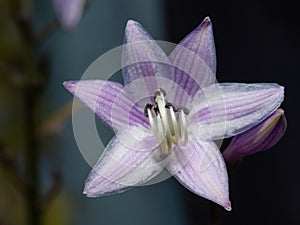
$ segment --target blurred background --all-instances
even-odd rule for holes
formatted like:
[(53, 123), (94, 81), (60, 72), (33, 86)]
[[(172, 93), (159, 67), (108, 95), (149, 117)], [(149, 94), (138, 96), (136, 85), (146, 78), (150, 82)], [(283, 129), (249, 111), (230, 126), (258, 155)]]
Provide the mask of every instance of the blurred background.
[[(210, 202), (191, 193), (172, 178), (158, 184), (136, 188), (118, 195), (93, 199), (87, 198), (82, 194), (83, 186), (90, 169), (78, 150), (73, 134), (70, 115), (72, 97), (62, 86), (63, 81), (79, 79), (90, 64), (98, 57), (107, 51), (123, 43), (124, 28), (128, 19), (138, 20), (156, 39), (177, 43), (197, 26), (206, 16), (210, 16), (214, 27), (218, 63), (217, 76), (219, 82), (275, 82), (285, 86), (286, 96), (283, 105), (289, 124), (286, 134), (278, 144), (270, 150), (246, 158), (236, 172), (230, 174), (230, 192), (233, 208), (232, 212), (220, 211), (221, 224), (238, 224), (249, 225), (284, 224), (295, 225), (300, 224), (299, 208), (300, 190), (297, 134), (299, 109), (298, 98), (300, 36), (299, 32), (300, 18), (296, 1), (288, 0), (217, 1), (185, 0), (87, 0), (47, 0), (43, 1), (19, 0), (0, 0), (0, 186), (0, 225), (46, 224), (61, 225), (97, 224), (114, 225), (156, 224), (160, 225), (211, 224)], [(100, 127), (105, 143), (113, 136), (112, 131), (100, 123)], [(38, 200), (32, 205), (32, 199)]]

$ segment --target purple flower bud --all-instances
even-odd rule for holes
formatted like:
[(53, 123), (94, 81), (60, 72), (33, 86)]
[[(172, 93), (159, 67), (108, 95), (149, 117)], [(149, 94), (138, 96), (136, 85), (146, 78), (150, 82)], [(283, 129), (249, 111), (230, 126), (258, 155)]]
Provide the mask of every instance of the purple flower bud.
[(246, 156), (253, 154), (257, 152), (264, 151), (270, 148), (278, 142), (281, 138), (285, 132), (287, 126), (287, 122), (282, 109), (278, 109), (269, 116), (269, 117), (256, 126), (234, 137), (229, 145), (223, 153), (223, 157), (228, 165), (233, 165)]
[(61, 24), (61, 25), (65, 30), (70, 31), (74, 29), (80, 21), (85, 4), (85, 0), (53, 0), (53, 3), (54, 9)]

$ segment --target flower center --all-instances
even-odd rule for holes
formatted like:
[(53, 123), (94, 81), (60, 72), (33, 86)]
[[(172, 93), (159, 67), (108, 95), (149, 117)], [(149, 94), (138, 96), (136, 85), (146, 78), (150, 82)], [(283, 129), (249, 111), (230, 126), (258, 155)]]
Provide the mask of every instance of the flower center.
[(158, 88), (155, 93), (154, 98), (155, 105), (150, 104), (146, 104), (144, 112), (145, 116), (148, 117), (152, 132), (159, 143), (163, 154), (168, 154), (172, 149), (173, 145), (178, 143), (183, 146), (187, 145), (188, 138), (187, 125), (186, 121), (186, 117), (189, 113), (189, 109), (182, 107), (175, 107), (172, 103), (166, 102), (165, 98), (166, 94), (164, 90), (160, 88)]

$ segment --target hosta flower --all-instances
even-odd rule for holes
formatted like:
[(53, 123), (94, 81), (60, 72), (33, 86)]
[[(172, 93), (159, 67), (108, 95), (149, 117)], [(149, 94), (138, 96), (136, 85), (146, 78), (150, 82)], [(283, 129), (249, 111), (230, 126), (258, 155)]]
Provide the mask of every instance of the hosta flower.
[(53, 0), (53, 6), (59, 20), (62, 26), (65, 30), (73, 30), (79, 22), (81, 18), (83, 11), (85, 3), (85, 0)]
[(196, 194), (215, 202), (230, 210), (231, 206), (228, 194), (228, 179), (227, 172), (223, 158), (214, 140), (233, 136), (243, 132), (258, 124), (265, 119), (278, 108), (283, 99), (283, 87), (273, 83), (248, 84), (234, 83), (215, 84), (216, 61), (215, 50), (211, 22), (208, 17), (194, 31), (181, 41), (168, 57), (138, 22), (129, 21), (126, 28), (123, 61), (124, 68), (123, 75), (125, 86), (114, 82), (98, 80), (66, 81), (63, 85), (99, 116), (98, 117), (115, 130), (116, 135), (110, 142), (88, 177), (84, 191), (87, 196), (94, 197), (123, 191), (133, 186), (140, 185), (148, 181), (157, 175), (165, 168), (180, 182), (187, 188)]
[(285, 132), (287, 125), (286, 119), (284, 115), (284, 111), (282, 109), (278, 109), (269, 116), (269, 117), (256, 126), (232, 138), (230, 143), (223, 153), (223, 156), (227, 164), (233, 165), (245, 157), (245, 156), (253, 154), (257, 152), (264, 151), (270, 148), (278, 142), (281, 138)]

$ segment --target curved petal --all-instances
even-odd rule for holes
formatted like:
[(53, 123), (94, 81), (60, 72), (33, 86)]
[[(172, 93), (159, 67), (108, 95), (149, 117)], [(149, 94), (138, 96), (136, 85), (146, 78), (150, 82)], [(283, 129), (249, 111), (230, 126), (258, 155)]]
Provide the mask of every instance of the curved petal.
[(123, 86), (120, 84), (108, 81), (96, 80), (83, 80), (81, 81), (68, 81), (64, 82), (64, 87), (68, 90), (90, 109), (103, 121), (114, 129), (118, 130), (125, 129), (129, 126), (136, 125), (134, 126), (142, 125), (148, 128), (148, 120), (143, 114), (126, 95), (123, 90)]
[[(166, 67), (165, 63), (169, 62), (168, 58), (163, 51), (147, 32), (143, 28), (139, 23), (131, 20), (129, 20), (126, 27), (125, 32), (125, 43), (123, 47), (122, 63), (124, 83), (126, 86), (135, 80), (150, 76), (155, 78), (155, 76), (159, 76), (166, 73), (164, 71)], [(147, 96), (147, 97), (152, 96), (157, 88), (159, 88), (158, 84), (155, 79), (145, 80), (140, 81), (143, 83), (137, 88), (129, 88), (130, 95)]]
[(244, 157), (253, 154), (257, 152), (264, 151), (270, 148), (278, 142), (281, 138), (285, 132), (287, 126), (287, 122), (282, 109), (278, 109), (262, 122), (256, 126), (238, 135), (233, 137), (230, 143), (223, 153), (223, 157), (228, 165), (234, 165)]
[(169, 58), (173, 66), (168, 74), (165, 75), (166, 77), (175, 81), (181, 87), (190, 95), (192, 96), (198, 91), (200, 87), (202, 88), (212, 84), (215, 82), (216, 66), (216, 57), (213, 33), (212, 29), (212, 25), (210, 20), (207, 16), (203, 21), (196, 29), (180, 42), (174, 50), (170, 55)]
[(172, 175), (188, 189), (198, 195), (215, 202), (228, 210), (231, 210), (231, 206), (229, 198), (228, 183), (228, 177), (226, 167), (222, 156), (215, 143), (211, 142), (198, 141), (191, 137), (186, 147), (179, 146), (175, 149), (170, 162), (167, 166), (167, 168)]
[(258, 124), (265, 119), (279, 107), (284, 97), (284, 89), (283, 87), (273, 83), (246, 84), (238, 83), (224, 83), (217, 85), (212, 85), (204, 91), (205, 95), (201, 93), (195, 97), (194, 101), (197, 105), (195, 111), (190, 118), (191, 130), (197, 137), (209, 140), (221, 139), (233, 136), (243, 132)]
[(123, 131), (116, 136), (107, 146), (103, 154), (92, 170), (86, 182), (84, 193), (85, 194), (90, 197), (95, 197), (114, 193), (118, 193), (125, 190), (130, 187), (140, 185), (148, 181), (161, 172), (164, 167), (163, 163), (160, 159), (161, 155), (161, 151), (157, 144), (157, 142), (153, 136), (140, 127), (135, 127), (128, 131)]

